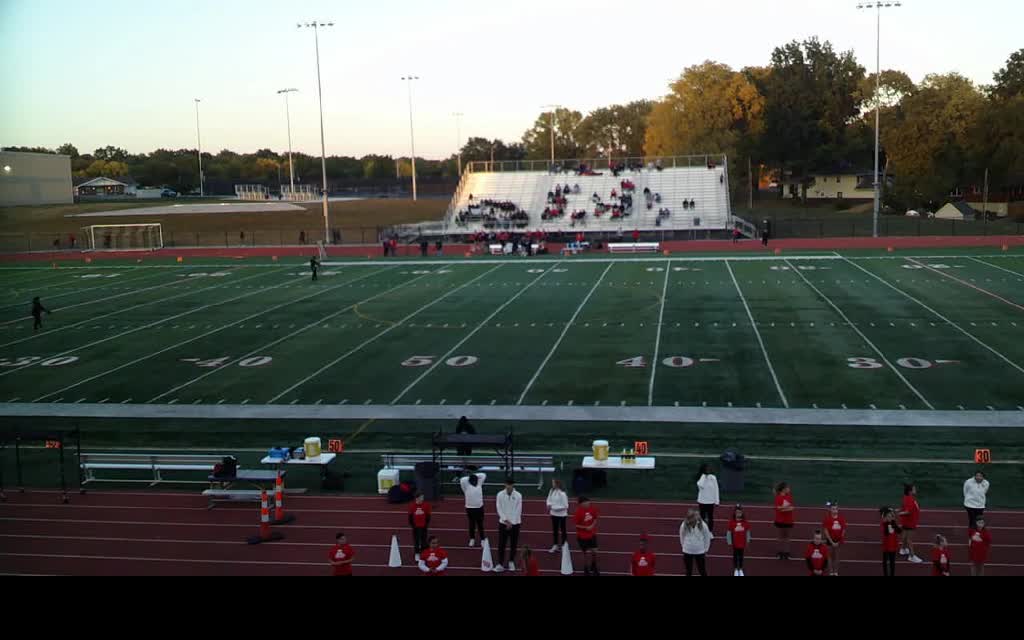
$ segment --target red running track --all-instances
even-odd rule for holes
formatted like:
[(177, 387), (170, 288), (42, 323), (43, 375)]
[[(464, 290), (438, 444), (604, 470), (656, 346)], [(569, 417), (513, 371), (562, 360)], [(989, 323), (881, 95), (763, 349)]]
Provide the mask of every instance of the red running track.
[[(208, 511), (206, 500), (197, 494), (106, 492), (75, 496), (69, 505), (59, 504), (59, 494), (49, 492), (9, 493), (7, 502), (0, 504), (0, 574), (114, 575), (329, 575), (326, 556), (337, 531), (344, 530), (357, 553), (356, 575), (415, 575), (405, 505), (391, 505), (377, 497), (288, 496), (286, 505), (297, 521), (277, 529), (286, 535), (285, 541), (249, 547), (244, 540), (258, 531), (258, 508), (252, 504), (228, 505)], [(679, 524), (690, 504), (596, 501), (599, 512), (600, 566), (604, 575), (628, 575), (630, 557), (640, 533), (646, 531), (657, 554), (659, 575), (682, 575), (683, 567), (678, 538)], [(470, 548), (461, 498), (452, 497), (435, 507), (431, 531), (441, 537), (442, 546), (450, 552), (452, 575), (480, 575), (481, 550)], [(841, 575), (880, 575), (880, 547), (876, 509), (843, 509), (850, 525), (849, 542), (843, 548)], [(754, 538), (745, 563), (748, 576), (806, 576), (803, 560), (777, 561), (770, 507), (746, 506)], [(1024, 575), (1024, 512), (991, 510), (987, 515), (993, 537), (993, 553), (986, 572), (990, 575)], [(927, 560), (934, 534), (942, 533), (950, 539), (956, 575), (968, 575), (965, 513), (957, 510), (925, 510), (916, 539), (918, 555)], [(537, 551), (543, 575), (559, 575), (560, 555), (546, 553), (552, 542), (543, 500), (526, 499), (520, 545), (527, 544)], [(721, 533), (730, 509), (720, 506), (715, 517), (720, 536), (712, 545), (709, 561), (710, 575), (732, 575), (731, 554)], [(824, 508), (799, 506), (793, 544), (793, 558), (800, 558), (808, 538), (824, 514)], [(930, 576), (930, 564), (914, 565), (901, 559), (897, 566), (897, 576)], [(390, 539), (396, 533), (402, 546), (403, 568), (388, 569)], [(497, 543), (493, 500), (487, 502), (489, 539)], [(582, 557), (574, 547), (573, 562), (581, 570)], [(570, 522), (570, 545), (576, 544)]]

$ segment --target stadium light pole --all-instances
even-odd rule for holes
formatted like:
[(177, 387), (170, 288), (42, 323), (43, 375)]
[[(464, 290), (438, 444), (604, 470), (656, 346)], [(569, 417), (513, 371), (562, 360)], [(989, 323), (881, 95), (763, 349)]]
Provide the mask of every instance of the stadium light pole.
[(290, 181), (291, 196), (294, 198), (295, 190), (294, 173), (292, 153), (292, 143), (290, 131), (290, 110), (288, 96), (289, 93), (297, 92), (298, 90), (294, 88), (283, 89), (278, 91), (278, 95), (284, 94), (286, 106), (287, 132)]
[(196, 113), (196, 117), (198, 156), (200, 190), (200, 196), (204, 198), (204, 185), (202, 163), (201, 138), (200, 131), (199, 105), (201, 101), (199, 98), (194, 99)]
[(873, 237), (878, 238), (880, 208), (881, 186), (879, 173), (880, 161), (880, 109), (881, 105), (880, 96), (880, 39), (881, 9), (886, 8), (897, 8), (903, 5), (899, 2), (883, 2), (879, 1), (863, 3), (857, 5), (858, 10), (867, 9), (875, 9), (877, 14), (876, 35), (876, 84), (875, 135), (874, 180)]
[(412, 82), (421, 79), (417, 76), (410, 75), (400, 78), (407, 83), (408, 93), (409, 114), (410, 128), (411, 156), (412, 188), (413, 202), (417, 201), (417, 184), (416, 161), (414, 132), (413, 117), (412, 90)]
[(558, 108), (561, 108), (561, 105), (545, 105), (541, 107), (545, 109), (550, 109), (550, 135), (551, 157), (551, 164), (553, 169), (555, 161), (555, 124), (554, 126), (556, 112)]
[(326, 157), (322, 99), (322, 87), (319, 50), (318, 33), (319, 28), (334, 27), (334, 22), (325, 23), (316, 21), (303, 24), (297, 24), (298, 28), (313, 28), (315, 39), (319, 107), (320, 121), (322, 173), (322, 202), (325, 233), (324, 244), (329, 244), (329, 218), (328, 195), (326, 168)]
[(456, 118), (457, 136), (457, 172), (461, 180), (462, 168), (462, 154), (461, 121), (464, 114), (460, 112), (457, 112), (452, 114)]

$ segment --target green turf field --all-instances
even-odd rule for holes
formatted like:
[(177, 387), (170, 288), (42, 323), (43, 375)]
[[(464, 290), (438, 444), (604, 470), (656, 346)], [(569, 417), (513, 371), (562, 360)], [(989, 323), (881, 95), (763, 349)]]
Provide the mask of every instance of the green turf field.
[[(328, 264), (315, 284), (304, 264), (241, 263), (0, 270), (4, 319), (0, 323), (0, 401), (15, 403), (210, 405), (390, 406), (705, 407), (876, 410), (1022, 411), (1024, 391), (1024, 256), (966, 252), (945, 257), (803, 255), (773, 259), (696, 259), (398, 262)], [(33, 294), (55, 312), (35, 334), (27, 311)]]

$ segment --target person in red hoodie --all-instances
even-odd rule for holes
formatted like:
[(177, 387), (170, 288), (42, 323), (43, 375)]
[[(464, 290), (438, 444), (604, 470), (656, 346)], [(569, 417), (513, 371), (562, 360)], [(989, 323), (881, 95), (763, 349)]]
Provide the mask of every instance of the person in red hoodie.
[(431, 518), (432, 508), (430, 504), (426, 502), (422, 492), (417, 492), (413, 503), (411, 503), (408, 512), (408, 522), (413, 531), (414, 551), (417, 556), (427, 548), (428, 532), (429, 525)]
[(916, 498), (916, 487), (913, 483), (904, 484), (904, 493), (902, 501), (902, 507), (898, 514), (903, 532), (899, 554), (906, 557), (911, 562), (916, 564), (924, 562), (914, 553), (913, 542), (913, 534), (919, 524), (921, 510)]
[(655, 554), (648, 550), (648, 538), (646, 534), (640, 536), (639, 550), (635, 551), (632, 557), (631, 564), (631, 575), (636, 577), (655, 576), (655, 571), (656, 559)]
[(352, 547), (348, 544), (347, 539), (344, 533), (339, 532), (336, 536), (336, 544), (331, 550), (329, 556), (329, 561), (333, 572), (333, 576), (352, 576), (352, 564), (355, 553)]
[(813, 577), (824, 577), (828, 568), (829, 560), (829, 550), (825, 543), (822, 530), (818, 529), (814, 533), (812, 542), (808, 544), (805, 554), (805, 559), (810, 572), (809, 575)]
[(838, 502), (832, 501), (827, 504), (829, 510), (824, 519), (822, 527), (826, 543), (830, 550), (830, 557), (829, 568), (831, 576), (838, 576), (840, 557), (840, 547), (845, 541), (847, 526), (846, 519), (840, 514)]
[(424, 550), (421, 554), (418, 554), (418, 566), (421, 572), (426, 575), (437, 576), (445, 575), (449, 562), (447, 552), (440, 547), (438, 536), (431, 536), (429, 540), (429, 547)]
[(897, 521), (896, 511), (889, 507), (884, 507), (879, 511), (882, 515), (881, 528), (883, 559), (883, 576), (890, 577), (895, 577), (895, 563), (899, 547), (900, 535), (902, 531), (900, 526)]
[(599, 514), (587, 497), (579, 497), (579, 505), (574, 518), (579, 546), (584, 555), (585, 576), (598, 576), (597, 557), (598, 546), (597, 529)]
[(744, 553), (751, 539), (749, 522), (746, 520), (742, 505), (736, 505), (733, 516), (728, 523), (727, 528), (727, 542), (733, 551), (734, 572), (734, 576), (745, 576), (744, 569)]
[(776, 487), (774, 526), (777, 530), (780, 549), (776, 557), (781, 560), (788, 560), (790, 556), (790, 535), (795, 523), (795, 507), (790, 486), (785, 482), (780, 482)]
[(945, 536), (937, 535), (935, 539), (935, 546), (933, 547), (931, 556), (933, 567), (932, 576), (939, 577), (945, 576), (947, 577), (951, 575), (951, 565), (950, 554)]
[(969, 550), (970, 570), (971, 576), (985, 576), (985, 564), (988, 560), (992, 541), (990, 533), (986, 526), (985, 520), (983, 516), (978, 516), (975, 523), (975, 527), (970, 529), (968, 533), (969, 543)]

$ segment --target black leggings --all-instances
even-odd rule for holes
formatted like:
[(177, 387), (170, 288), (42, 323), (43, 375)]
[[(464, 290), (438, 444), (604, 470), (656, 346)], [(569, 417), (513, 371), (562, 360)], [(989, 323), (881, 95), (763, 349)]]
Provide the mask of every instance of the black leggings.
[(743, 570), (744, 554), (745, 549), (738, 549), (734, 548), (733, 551), (734, 568), (739, 570)]
[(484, 507), (479, 508), (467, 508), (466, 512), (469, 522), (469, 535), (471, 540), (474, 540), (476, 531), (479, 531), (480, 540), (486, 539), (484, 528)]
[(694, 560), (696, 560), (698, 572), (703, 577), (707, 577), (706, 569), (705, 554), (696, 555), (684, 554), (684, 561), (686, 573), (686, 576), (692, 576)]
[(893, 552), (883, 552), (883, 576), (888, 577), (895, 577), (895, 566), (897, 553)]
[(976, 509), (968, 507), (965, 507), (968, 515), (969, 528), (974, 529), (976, 528), (976, 521), (978, 517), (982, 517), (984, 514), (984, 509)]
[(425, 550), (427, 548), (428, 532), (427, 528), (414, 528), (413, 529), (414, 550), (418, 554)]
[[(567, 516), (551, 516), (552, 531), (553, 537), (553, 546), (562, 546), (566, 544), (567, 540), (566, 526)], [(559, 541), (559, 532), (561, 536)]]
[(507, 526), (499, 523), (499, 539), (498, 558), (497, 565), (505, 565), (505, 555), (506, 547), (510, 545), (510, 550), (509, 561), (514, 563), (516, 556), (518, 545), (518, 539), (521, 525), (515, 525)]
[(713, 532), (714, 528), (714, 515), (715, 505), (711, 504), (699, 504), (699, 510), (701, 519), (705, 522), (709, 530)]

